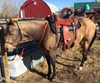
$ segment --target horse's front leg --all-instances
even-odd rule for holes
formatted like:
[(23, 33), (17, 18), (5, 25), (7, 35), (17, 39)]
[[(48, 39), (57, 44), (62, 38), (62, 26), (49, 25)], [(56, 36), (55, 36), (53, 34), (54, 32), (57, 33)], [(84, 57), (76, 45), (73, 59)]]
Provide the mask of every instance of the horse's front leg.
[(47, 75), (49, 79), (50, 77), (51, 71), (51, 67), (50, 56), (46, 55), (46, 58), (48, 66), (48, 74)]

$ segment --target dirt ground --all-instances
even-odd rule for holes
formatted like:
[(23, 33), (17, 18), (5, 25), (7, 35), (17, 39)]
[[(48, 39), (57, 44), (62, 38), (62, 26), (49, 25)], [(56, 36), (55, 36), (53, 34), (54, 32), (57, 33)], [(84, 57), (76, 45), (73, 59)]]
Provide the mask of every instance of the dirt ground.
[(81, 50), (79, 45), (71, 49), (70, 49), (66, 52), (62, 52), (62, 54), (60, 54), (58, 53), (56, 60), (56, 77), (57, 77), (55, 81), (52, 82), (47, 79), (44, 77), (47, 72), (48, 68), (47, 70), (47, 65), (46, 60), (45, 60), (34, 68), (35, 69), (29, 70), (25, 73), (17, 78), (17, 83), (100, 83), (100, 40), (95, 40), (95, 41), (91, 48), (89, 53), (88, 54), (88, 58), (87, 63), (84, 64), (83, 70), (77, 70), (78, 66), (79, 67), (82, 57), (82, 55)]

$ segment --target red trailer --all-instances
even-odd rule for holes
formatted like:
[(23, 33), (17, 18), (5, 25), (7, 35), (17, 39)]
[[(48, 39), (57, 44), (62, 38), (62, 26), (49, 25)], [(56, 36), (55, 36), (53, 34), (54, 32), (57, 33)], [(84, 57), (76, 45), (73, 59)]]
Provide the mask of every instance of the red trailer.
[(44, 18), (48, 15), (52, 15), (50, 14), (55, 13), (59, 11), (59, 10), (56, 6), (51, 4), (47, 2), (45, 2), (42, 0), (26, 0), (28, 1), (24, 2), (20, 9), (19, 14), (19, 18)]

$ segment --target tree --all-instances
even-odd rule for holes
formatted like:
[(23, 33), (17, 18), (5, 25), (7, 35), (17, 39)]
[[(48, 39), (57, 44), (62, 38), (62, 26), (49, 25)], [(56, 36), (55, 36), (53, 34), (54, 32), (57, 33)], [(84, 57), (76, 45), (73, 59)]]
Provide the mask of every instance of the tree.
[(1, 7), (0, 11), (2, 15), (2, 17), (13, 17), (17, 15), (18, 15), (19, 10), (23, 2), (22, 0), (21, 1), (19, 0), (15, 1), (17, 0), (4, 0), (0, 2), (1, 4), (0, 3)]
[(71, 8), (70, 8), (72, 12), (73, 14), (74, 12), (74, 7), (72, 5)]

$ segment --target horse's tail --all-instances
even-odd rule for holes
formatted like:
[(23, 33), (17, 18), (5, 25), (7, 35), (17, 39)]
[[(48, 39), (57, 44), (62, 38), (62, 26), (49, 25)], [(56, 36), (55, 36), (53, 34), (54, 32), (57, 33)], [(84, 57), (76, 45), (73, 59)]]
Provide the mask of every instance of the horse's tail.
[(93, 38), (89, 46), (88, 51), (90, 49), (93, 43), (96, 38), (97, 30), (95, 28), (95, 33)]

